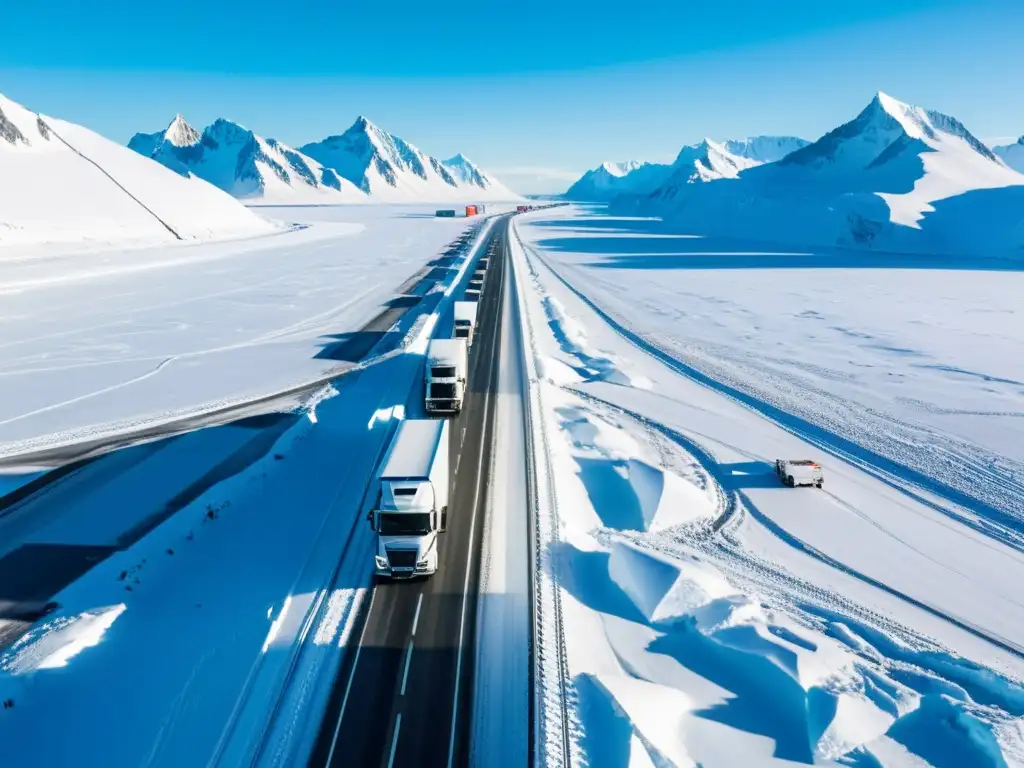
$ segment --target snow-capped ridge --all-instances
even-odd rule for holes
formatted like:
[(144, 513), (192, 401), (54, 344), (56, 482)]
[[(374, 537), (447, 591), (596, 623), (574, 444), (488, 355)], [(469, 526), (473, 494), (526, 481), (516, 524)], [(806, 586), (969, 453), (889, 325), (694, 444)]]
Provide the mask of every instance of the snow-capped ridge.
[(1024, 173), (1024, 136), (1022, 136), (1015, 142), (1008, 145), (997, 146), (992, 148), (993, 153), (1007, 166), (1019, 172)]
[[(755, 238), (806, 244), (952, 253), (979, 249), (1012, 250), (1024, 246), (1024, 176), (1011, 169), (1007, 151), (994, 152), (979, 141), (958, 119), (937, 111), (907, 104), (880, 90), (854, 118), (777, 161), (744, 168), (735, 166), (736, 156), (723, 155), (708, 141), (683, 150), (671, 179), (645, 199), (622, 200), (619, 211), (663, 216), (698, 233), (734, 236), (737, 230)], [(680, 178), (684, 160), (695, 169), (688, 178)], [(707, 185), (683, 182), (710, 181)]]
[(265, 139), (243, 125), (222, 117), (215, 120), (200, 135), (179, 114), (164, 132), (153, 134), (137, 134), (129, 144), (130, 148), (155, 160), (183, 175), (196, 175), (238, 198), (282, 202), (356, 202), (365, 200), (365, 196), (344, 180), (332, 169), (322, 167), (319, 163), (275, 139)]
[(393, 201), (471, 201), (477, 199), (519, 199), (516, 195), (460, 154), (446, 163), (428, 154), (406, 141), (385, 131), (361, 114), (345, 132), (300, 147), (300, 151), (335, 171), (372, 198)]
[[(130, 241), (141, 244), (257, 235), (274, 231), (274, 227), (216, 188), (176, 167), (177, 174), (76, 124), (42, 116), (0, 95), (0, 237), (0, 245), (47, 243), (116, 243)], [(135, 136), (132, 143), (156, 153), (166, 166), (181, 165), (175, 152), (187, 153), (195, 148), (173, 146), (166, 133), (174, 128), (174, 139), (189, 139), (182, 121), (174, 120), (165, 131)]]

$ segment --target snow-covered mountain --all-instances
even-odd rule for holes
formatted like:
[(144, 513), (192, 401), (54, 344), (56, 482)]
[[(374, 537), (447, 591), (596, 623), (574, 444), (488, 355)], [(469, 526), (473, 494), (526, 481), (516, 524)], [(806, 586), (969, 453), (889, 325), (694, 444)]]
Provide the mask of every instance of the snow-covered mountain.
[(513, 200), (519, 197), (460, 155), (452, 159), (453, 167), (425, 153), (411, 144), (382, 130), (362, 115), (346, 132), (302, 146), (299, 150), (325, 166), (333, 169), (373, 199), (388, 202), (433, 201)]
[(265, 139), (245, 127), (224, 119), (219, 119), (205, 129), (201, 135), (178, 115), (166, 130), (152, 134), (136, 134), (129, 143), (130, 148), (161, 163), (172, 170), (183, 175), (193, 174), (238, 198), (269, 203), (277, 202), (286, 203), (313, 202), (318, 203), (365, 202), (367, 197), (350, 182), (332, 170), (275, 139)]
[(993, 147), (993, 153), (1001, 159), (1008, 166), (1024, 174), (1024, 136), (1021, 136), (1014, 144)]
[(658, 187), (648, 194), (651, 199), (659, 200), (663, 204), (675, 198), (686, 185), (722, 179), (735, 179), (741, 171), (760, 165), (758, 161), (729, 152), (724, 145), (705, 138), (700, 143), (683, 147), (664, 180)]
[(937, 112), (906, 104), (880, 92), (856, 118), (776, 162), (745, 169), (737, 178), (683, 186), (668, 200), (655, 194), (623, 208), (661, 215), (699, 233), (760, 238), (790, 242), (937, 252), (973, 252), (1021, 247), (1024, 239), (1024, 176), (1010, 169), (956, 119)]
[[(80, 126), (37, 114), (0, 95), (0, 245), (42, 243), (115, 242), (158, 242), (259, 234), (272, 231), (275, 227), (205, 181), (175, 173)], [(186, 146), (191, 139), (181, 126), (171, 126), (175, 129), (164, 140), (170, 145), (177, 140)]]
[(592, 202), (600, 202), (609, 201), (620, 195), (644, 195), (657, 188), (671, 171), (671, 166), (666, 164), (628, 161), (624, 162), (606, 162), (594, 169), (588, 171), (570, 187), (564, 195), (565, 199)]
[(727, 140), (723, 145), (726, 151), (733, 155), (762, 163), (776, 162), (791, 153), (808, 145), (810, 142), (802, 138), (786, 136), (757, 136), (739, 140)]
[(764, 163), (777, 161), (787, 154), (809, 144), (805, 140), (793, 137), (757, 136), (741, 140), (731, 140), (721, 143), (706, 139), (696, 144), (684, 146), (672, 164), (665, 164), (630, 161), (619, 163), (607, 163), (588, 171), (568, 189), (564, 197), (571, 200), (586, 201), (611, 201), (618, 197), (634, 198), (652, 195), (670, 199), (681, 184), (708, 181), (721, 178), (735, 178), (740, 171)]

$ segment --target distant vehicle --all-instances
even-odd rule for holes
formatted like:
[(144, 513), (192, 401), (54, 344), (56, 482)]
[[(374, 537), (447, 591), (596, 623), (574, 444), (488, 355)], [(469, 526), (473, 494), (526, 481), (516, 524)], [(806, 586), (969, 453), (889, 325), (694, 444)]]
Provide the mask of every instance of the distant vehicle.
[(476, 204), (477, 211), (480, 215), (481, 214), (485, 213), (486, 209), (486, 206), (482, 204)]
[(475, 333), (475, 328), (477, 312), (477, 306), (475, 302), (461, 301), (454, 302), (454, 319), (453, 338), (465, 339), (468, 346), (471, 347)]
[(437, 210), (435, 216), (438, 217), (454, 218), (457, 212), (453, 209), (444, 209), (442, 210)]
[(368, 516), (371, 526), (378, 538), (375, 558), (375, 572), (378, 576), (401, 578), (430, 575), (436, 572), (438, 561), (438, 533), (445, 532), (447, 525), (449, 478), (449, 429), (447, 420), (406, 420), (400, 424), (378, 475), (376, 501)]
[(471, 302), (479, 302), (481, 293), (479, 288), (475, 288), (471, 286), (465, 291), (465, 300)]
[(468, 367), (467, 342), (461, 338), (433, 339), (429, 344), (426, 356), (424, 370), (425, 392), (425, 408), (428, 413), (444, 413), (457, 414), (461, 411), (466, 388)]
[(465, 216), (469, 217), (477, 215), (478, 211), (477, 206), (473, 205), (467, 205), (465, 209)]
[(529, 206), (525, 205), (518, 205), (516, 210), (518, 211), (516, 212), (526, 212), (529, 210)]
[(809, 485), (819, 488), (823, 487), (823, 474), (821, 466), (816, 462), (809, 460), (787, 460), (777, 459), (775, 463), (776, 473), (785, 485), (792, 487), (803, 485)]

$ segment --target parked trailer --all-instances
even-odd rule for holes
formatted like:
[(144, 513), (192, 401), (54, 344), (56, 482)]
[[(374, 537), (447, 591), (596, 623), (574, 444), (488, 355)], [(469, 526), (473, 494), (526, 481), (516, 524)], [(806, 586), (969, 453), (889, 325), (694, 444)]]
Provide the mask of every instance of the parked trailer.
[(436, 572), (438, 563), (438, 534), (446, 531), (448, 510), (449, 472), (449, 429), (447, 420), (406, 420), (400, 424), (376, 480), (376, 501), (368, 516), (372, 529), (378, 534), (375, 558), (375, 575), (394, 578), (409, 578), (415, 576), (428, 576)]
[(480, 298), (481, 292), (479, 288), (473, 288), (471, 285), (465, 292), (465, 300), (471, 302), (479, 302)]
[(454, 304), (454, 317), (453, 338), (465, 339), (468, 346), (471, 347), (475, 333), (475, 329), (477, 313), (477, 306), (475, 303), (466, 301), (456, 301)]
[(444, 209), (440, 210), (436, 210), (435, 217), (454, 218), (456, 215), (456, 211), (453, 209)]
[(443, 413), (458, 414), (462, 408), (466, 387), (468, 367), (467, 354), (467, 342), (461, 338), (433, 339), (429, 344), (426, 356), (424, 371), (425, 391), (425, 408), (428, 413)]

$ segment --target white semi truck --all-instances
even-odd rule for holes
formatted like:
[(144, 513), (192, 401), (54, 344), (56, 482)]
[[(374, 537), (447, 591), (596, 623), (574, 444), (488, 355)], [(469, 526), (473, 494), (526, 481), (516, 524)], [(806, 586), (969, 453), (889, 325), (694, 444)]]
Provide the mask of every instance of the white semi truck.
[(461, 339), (465, 339), (467, 346), (471, 347), (475, 333), (475, 329), (477, 312), (477, 305), (475, 302), (463, 301), (456, 301), (454, 304), (454, 317), (453, 338)]
[(461, 411), (466, 388), (468, 367), (467, 342), (461, 338), (435, 339), (430, 342), (426, 354), (424, 371), (425, 391), (425, 408), (428, 413), (449, 413), (456, 414)]
[(379, 576), (397, 578), (428, 576), (436, 572), (438, 565), (438, 534), (446, 531), (448, 508), (449, 474), (449, 429), (447, 420), (405, 420), (400, 424), (378, 474), (376, 500), (368, 516), (373, 529), (377, 534), (375, 573)]

